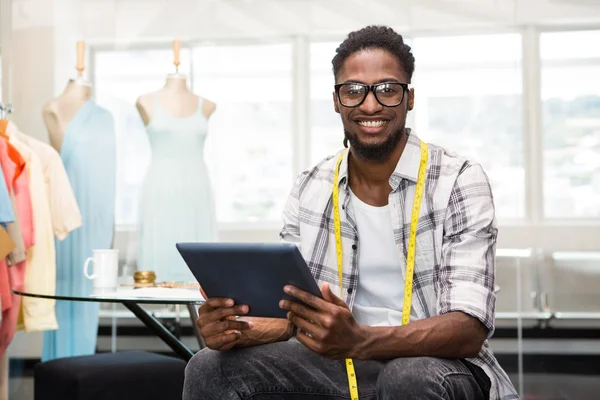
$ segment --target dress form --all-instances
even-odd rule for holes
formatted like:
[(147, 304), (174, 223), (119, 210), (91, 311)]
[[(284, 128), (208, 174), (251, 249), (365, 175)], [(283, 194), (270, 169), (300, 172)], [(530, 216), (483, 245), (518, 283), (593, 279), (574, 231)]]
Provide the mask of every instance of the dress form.
[(84, 42), (77, 42), (77, 62), (78, 78), (69, 80), (64, 91), (56, 98), (51, 100), (44, 106), (42, 114), (49, 135), (50, 143), (54, 149), (60, 153), (64, 134), (66, 128), (81, 106), (85, 104), (91, 97), (91, 83), (81, 77), (84, 69), (83, 59), (85, 46)]
[[(51, 144), (59, 153), (81, 215), (82, 225), (62, 240), (55, 240), (56, 263), (56, 291), (88, 296), (94, 292), (91, 282), (81, 274), (81, 267), (92, 254), (94, 249), (108, 249), (113, 247), (116, 194), (116, 137), (115, 120), (109, 111), (96, 104), (90, 97), (91, 88), (89, 83), (81, 78), (83, 67), (83, 42), (77, 45), (79, 77), (68, 84), (63, 93), (45, 107), (44, 116)], [(99, 318), (99, 304), (84, 302), (56, 302), (55, 306), (58, 329), (44, 331), (42, 360), (94, 354), (96, 350)]]
[(164, 87), (154, 92), (148, 93), (139, 97), (136, 102), (136, 107), (145, 125), (149, 124), (155, 112), (155, 107), (154, 98), (157, 96), (164, 110), (170, 115), (175, 118), (185, 118), (195, 113), (199, 106), (198, 102), (202, 101), (201, 108), (203, 115), (208, 119), (216, 109), (216, 104), (213, 102), (204, 98), (202, 100), (189, 89), (186, 75), (181, 74), (177, 71), (179, 64), (180, 43), (176, 39), (173, 44), (174, 54), (174, 63), (176, 67), (176, 72), (168, 75)]
[[(152, 156), (141, 187), (138, 220), (136, 265), (139, 270), (155, 271), (158, 282), (192, 282), (196, 280), (175, 248), (175, 242), (204, 242), (216, 240), (217, 236), (214, 201), (208, 168), (204, 160), (205, 144), (208, 133), (208, 119), (216, 107), (213, 103), (189, 91), (186, 76), (176, 73), (169, 75), (164, 87), (154, 92), (141, 96), (136, 102), (138, 111), (144, 121)], [(175, 64), (178, 65), (177, 42)]]

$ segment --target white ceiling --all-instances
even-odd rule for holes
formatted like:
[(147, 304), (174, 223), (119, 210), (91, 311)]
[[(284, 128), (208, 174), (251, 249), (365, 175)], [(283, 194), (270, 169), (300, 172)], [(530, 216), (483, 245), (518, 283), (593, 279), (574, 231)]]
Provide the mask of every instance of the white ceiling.
[(205, 39), (259, 37), (264, 38), (285, 36), (294, 34), (323, 35), (345, 35), (348, 31), (370, 24), (387, 24), (404, 33), (414, 32), (423, 33), (443, 31), (479, 30), (516, 27), (531, 24), (550, 26), (600, 26), (600, 0), (13, 0), (13, 28), (41, 25), (51, 25), (76, 31), (79, 36), (90, 41), (116, 41), (124, 44), (138, 41), (178, 37), (184, 39)]

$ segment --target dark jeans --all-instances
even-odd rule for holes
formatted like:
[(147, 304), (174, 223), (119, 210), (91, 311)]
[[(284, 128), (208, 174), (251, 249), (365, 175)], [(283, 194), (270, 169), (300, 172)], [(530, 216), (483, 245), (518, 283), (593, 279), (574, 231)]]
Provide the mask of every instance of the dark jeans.
[[(276, 399), (287, 400), (313, 398), (322, 400), (331, 399), (350, 399), (344, 360), (330, 360), (313, 353), (297, 341), (290, 341), (225, 352), (221, 352), (204, 349), (193, 357), (186, 368), (183, 400)], [(401, 358), (388, 361), (355, 361), (355, 369), (357, 374), (360, 400), (389, 399), (421, 399), (483, 400), (489, 398), (490, 381), (479, 367), (465, 361), (425, 357)]]

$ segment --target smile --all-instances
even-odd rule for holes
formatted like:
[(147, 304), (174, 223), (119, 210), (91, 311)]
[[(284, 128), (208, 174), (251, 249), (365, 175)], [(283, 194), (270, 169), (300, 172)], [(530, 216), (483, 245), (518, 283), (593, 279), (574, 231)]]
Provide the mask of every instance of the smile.
[(367, 127), (380, 127), (385, 125), (389, 122), (386, 120), (377, 120), (373, 121), (357, 121), (359, 125)]

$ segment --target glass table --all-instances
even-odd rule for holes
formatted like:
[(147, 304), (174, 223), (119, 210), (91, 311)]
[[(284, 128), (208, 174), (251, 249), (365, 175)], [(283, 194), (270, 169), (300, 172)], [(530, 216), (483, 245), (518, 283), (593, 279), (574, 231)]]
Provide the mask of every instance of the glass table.
[(78, 301), (104, 303), (120, 303), (130, 310), (134, 315), (160, 338), (181, 358), (187, 361), (195, 354), (183, 342), (169, 331), (159, 320), (142, 308), (139, 304), (185, 305), (188, 309), (194, 331), (201, 349), (205, 347), (203, 339), (196, 324), (198, 313), (196, 307), (204, 302), (197, 288), (192, 289), (170, 288), (134, 288), (130, 286), (109, 290), (100, 290), (96, 289), (91, 293), (87, 295), (79, 293), (58, 292), (54, 294), (48, 294), (24, 291), (12, 290), (16, 295), (65, 301)]

